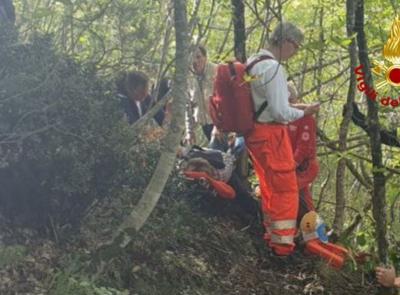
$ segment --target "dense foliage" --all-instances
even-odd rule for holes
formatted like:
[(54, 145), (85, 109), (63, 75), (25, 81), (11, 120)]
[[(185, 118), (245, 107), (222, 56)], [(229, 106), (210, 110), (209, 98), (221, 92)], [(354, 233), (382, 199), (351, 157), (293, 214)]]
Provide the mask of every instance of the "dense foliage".
[(27, 43), (20, 43), (13, 32), (3, 27), (0, 37), (0, 53), (1, 57), (0, 72), (0, 187), (0, 206), (2, 213), (13, 218), (15, 222), (63, 223), (70, 221), (84, 210), (96, 198), (110, 197), (123, 186), (131, 182), (133, 171), (131, 147), (134, 141), (134, 135), (122, 118), (118, 100), (112, 94), (110, 85), (106, 82), (98, 79), (93, 69), (88, 65), (84, 66), (56, 52), (49, 37), (35, 36)]

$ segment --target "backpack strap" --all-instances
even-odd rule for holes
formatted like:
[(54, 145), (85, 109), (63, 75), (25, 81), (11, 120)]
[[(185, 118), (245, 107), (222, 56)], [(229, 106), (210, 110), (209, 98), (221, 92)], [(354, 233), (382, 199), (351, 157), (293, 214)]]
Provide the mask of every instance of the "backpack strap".
[(270, 56), (266, 55), (262, 55), (258, 57), (249, 64), (246, 67), (245, 71), (249, 74), (250, 70), (258, 63), (264, 60), (270, 59), (274, 59)]
[(263, 102), (259, 109), (255, 112), (254, 117), (256, 121), (258, 118), (268, 105), (268, 101), (267, 100)]
[[(264, 60), (270, 59), (274, 59), (270, 56), (266, 55), (261, 55), (254, 60), (248, 65), (247, 65), (245, 70), (248, 75), (250, 71), (257, 63), (258, 63)], [(257, 111), (256, 110), (254, 117), (256, 121), (258, 118), (268, 105), (268, 101), (266, 100), (265, 100)]]
[(237, 73), (235, 68), (234, 65), (233, 61), (229, 61), (228, 64), (228, 66), (230, 74), (231, 80), (232, 80), (236, 79)]
[(198, 145), (192, 145), (192, 149), (196, 149), (202, 151), (204, 151), (204, 149)]

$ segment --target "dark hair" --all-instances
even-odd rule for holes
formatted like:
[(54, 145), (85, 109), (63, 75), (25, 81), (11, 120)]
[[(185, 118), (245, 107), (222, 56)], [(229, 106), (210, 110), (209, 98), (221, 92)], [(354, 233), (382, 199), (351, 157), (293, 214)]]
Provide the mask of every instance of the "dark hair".
[(200, 50), (201, 54), (206, 57), (207, 57), (207, 51), (205, 47), (201, 45), (197, 45), (196, 49)]
[(124, 86), (126, 93), (125, 95), (132, 91), (133, 90), (138, 88), (139, 87), (143, 87), (148, 86), (149, 82), (149, 79), (147, 75), (142, 72), (138, 71), (132, 71), (127, 73), (125, 78), (124, 81)]

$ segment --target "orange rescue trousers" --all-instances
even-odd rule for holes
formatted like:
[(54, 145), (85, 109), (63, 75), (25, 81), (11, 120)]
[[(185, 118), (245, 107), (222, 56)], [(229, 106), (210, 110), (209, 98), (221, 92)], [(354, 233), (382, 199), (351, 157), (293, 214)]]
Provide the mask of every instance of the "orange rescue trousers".
[(280, 124), (256, 123), (254, 128), (250, 133), (245, 136), (246, 145), (250, 154), (256, 174), (259, 180), (261, 193), (261, 202), (264, 215), (269, 217), (265, 219), (264, 225), (266, 226), (266, 237), (269, 245), (277, 255), (288, 255), (292, 253), (295, 247), (294, 241), (294, 237), (296, 233), (296, 221), (299, 203), (297, 182), (295, 170), (295, 165), (290, 141), (286, 125)]

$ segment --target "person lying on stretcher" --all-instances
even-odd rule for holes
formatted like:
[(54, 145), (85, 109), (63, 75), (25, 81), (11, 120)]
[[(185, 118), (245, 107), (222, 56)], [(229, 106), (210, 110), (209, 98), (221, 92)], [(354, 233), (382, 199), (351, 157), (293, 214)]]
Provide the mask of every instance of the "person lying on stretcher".
[(240, 206), (249, 213), (256, 215), (258, 211), (258, 204), (244, 186), (235, 171), (236, 163), (236, 156), (240, 153), (242, 146), (235, 145), (226, 152), (195, 146), (188, 148), (183, 148), (180, 152), (179, 156), (182, 160), (180, 164), (180, 169), (184, 176), (191, 180), (198, 180), (216, 193), (217, 196), (226, 199), (236, 199)]
[(186, 154), (182, 155), (184, 160), (181, 164), (181, 170), (186, 177), (190, 179), (198, 179), (208, 184), (221, 198), (231, 199), (235, 198), (236, 193), (232, 187), (227, 184), (232, 175), (234, 168), (235, 157), (231, 152), (225, 153), (215, 150), (203, 148), (194, 145)]

